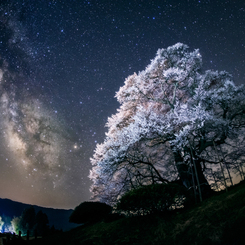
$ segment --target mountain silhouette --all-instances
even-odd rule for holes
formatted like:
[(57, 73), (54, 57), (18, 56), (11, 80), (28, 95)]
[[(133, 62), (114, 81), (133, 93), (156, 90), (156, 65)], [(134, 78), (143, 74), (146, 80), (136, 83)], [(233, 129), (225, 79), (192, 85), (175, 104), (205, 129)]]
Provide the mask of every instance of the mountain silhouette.
[(48, 216), (49, 222), (49, 227), (53, 226), (57, 229), (61, 229), (65, 231), (69, 230), (76, 227), (78, 226), (72, 223), (69, 223), (69, 218), (73, 210), (72, 209), (68, 210), (62, 209), (47, 208), (34, 205), (26, 204), (19, 202), (13, 201), (9, 199), (4, 199), (0, 198), (0, 215), (3, 219), (4, 220), (11, 220), (15, 217), (20, 217), (23, 211), (23, 210), (32, 206), (34, 207), (36, 213), (41, 210), (44, 213)]

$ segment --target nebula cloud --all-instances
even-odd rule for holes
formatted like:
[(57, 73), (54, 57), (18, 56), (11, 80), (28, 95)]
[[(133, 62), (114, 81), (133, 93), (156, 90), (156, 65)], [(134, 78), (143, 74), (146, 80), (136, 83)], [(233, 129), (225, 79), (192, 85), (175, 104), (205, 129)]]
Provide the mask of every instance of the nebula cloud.
[(2, 115), (1, 122), (5, 143), (9, 151), (16, 160), (15, 167), (22, 171), (24, 171), (28, 177), (35, 176), (36, 181), (41, 178), (53, 183), (54, 187), (62, 183), (64, 174), (66, 171), (67, 166), (64, 161), (65, 157), (62, 149), (68, 144), (67, 137), (63, 131), (62, 126), (42, 104), (39, 100), (35, 100), (26, 94), (22, 100), (16, 98), (15, 91), (11, 91), (8, 95), (5, 91), (1, 96), (0, 101), (0, 110)]
[(70, 207), (81, 200), (77, 194), (84, 182), (80, 175), (87, 176), (89, 171), (84, 173), (81, 163), (81, 158), (84, 154), (84, 148), (82, 150), (80, 137), (71, 128), (69, 117), (59, 112), (63, 109), (62, 105), (56, 102), (59, 95), (55, 90), (59, 91), (59, 82), (54, 83), (50, 81), (46, 82), (47, 77), (52, 81), (52, 77), (47, 76), (51, 70), (46, 69), (47, 57), (51, 48), (45, 42), (40, 40), (38, 31), (33, 32), (23, 16), (25, 6), (18, 1), (11, 1), (7, 4), (0, 4), (0, 122), (0, 198), (8, 198), (26, 203), (39, 205), (65, 208)]
[[(32, 192), (32, 198), (37, 199), (33, 196), (39, 195), (38, 199), (43, 199), (52, 198), (57, 200), (62, 200), (62, 195), (66, 195), (69, 190), (68, 176), (71, 175), (70, 171), (72, 168), (71, 164), (77, 161), (76, 157), (71, 156), (72, 160), (69, 157), (69, 150), (76, 144), (74, 140), (67, 132), (66, 127), (61, 121), (54, 111), (47, 107), (47, 105), (38, 98), (32, 96), (29, 92), (11, 85), (11, 80), (8, 75), (11, 72), (0, 69), (0, 121), (1, 153), (3, 160), (1, 160), (1, 170), (7, 174), (10, 170), (9, 176), (20, 181), (15, 184), (15, 190), (19, 189), (18, 185), (22, 185), (23, 192), (26, 196), (30, 195), (25, 192)], [(8, 183), (5, 189), (8, 189), (10, 184)]]

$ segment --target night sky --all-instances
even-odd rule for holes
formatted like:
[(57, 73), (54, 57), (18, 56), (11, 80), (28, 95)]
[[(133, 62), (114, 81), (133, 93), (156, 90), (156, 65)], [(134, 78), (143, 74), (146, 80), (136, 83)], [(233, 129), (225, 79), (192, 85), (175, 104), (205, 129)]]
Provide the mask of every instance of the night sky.
[(76, 0), (34, 0), (8, 0), (0, 2), (0, 197), (42, 206), (58, 208), (73, 208), (84, 201), (88, 201), (90, 197), (89, 189), (91, 182), (87, 177), (91, 168), (90, 159), (97, 143), (103, 142), (107, 118), (115, 113), (119, 105), (114, 97), (127, 76), (145, 69), (159, 48), (166, 48), (178, 42), (187, 44), (191, 50), (199, 48), (203, 59), (203, 69), (226, 70), (232, 74), (236, 84), (245, 83), (245, 0), (239, 0), (165, 0), (154, 1), (148, 0), (92, 0), (88, 1)]

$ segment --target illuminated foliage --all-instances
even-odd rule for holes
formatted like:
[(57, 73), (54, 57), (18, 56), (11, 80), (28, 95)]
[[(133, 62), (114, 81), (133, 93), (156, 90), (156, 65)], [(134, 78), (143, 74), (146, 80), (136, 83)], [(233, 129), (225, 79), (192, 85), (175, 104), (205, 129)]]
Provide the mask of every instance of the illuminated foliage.
[(116, 203), (118, 198), (131, 189), (143, 185), (168, 182), (179, 178), (186, 187), (199, 193), (200, 200), (211, 193), (209, 170), (214, 171), (220, 176), (221, 171), (219, 167), (221, 162), (232, 167), (235, 161), (240, 165), (244, 163), (243, 151), (244, 147), (245, 105), (245, 91), (243, 86), (237, 86), (233, 83), (231, 75), (226, 72), (210, 71), (201, 72), (202, 58), (198, 50), (189, 53), (187, 45), (178, 43), (173, 46), (158, 50), (156, 56), (145, 70), (128, 77), (123, 85), (116, 94), (116, 98), (121, 105), (116, 114), (109, 118), (107, 124), (108, 130), (104, 142), (96, 146), (95, 152), (91, 160), (93, 167), (90, 173), (90, 178), (93, 182), (91, 189), (94, 199), (109, 203)]

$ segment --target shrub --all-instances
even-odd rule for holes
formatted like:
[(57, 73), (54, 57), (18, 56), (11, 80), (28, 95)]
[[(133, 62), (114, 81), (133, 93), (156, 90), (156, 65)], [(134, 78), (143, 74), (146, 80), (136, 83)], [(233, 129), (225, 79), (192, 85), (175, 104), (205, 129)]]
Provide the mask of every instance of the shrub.
[(183, 207), (185, 201), (187, 196), (187, 191), (185, 187), (177, 184), (169, 183), (171, 184), (155, 184), (141, 187), (137, 189), (133, 189), (124, 195), (122, 197), (119, 201), (116, 207), (117, 211), (135, 215), (142, 215), (159, 212), (167, 211), (182, 207)]
[(117, 213), (112, 213), (108, 215), (107, 215), (104, 220), (104, 222), (108, 223), (116, 221), (125, 217), (123, 214)]
[(80, 224), (90, 222), (97, 222), (103, 220), (107, 215), (111, 214), (112, 210), (112, 207), (104, 203), (98, 202), (84, 202), (75, 208), (71, 215), (69, 219), (69, 222)]

